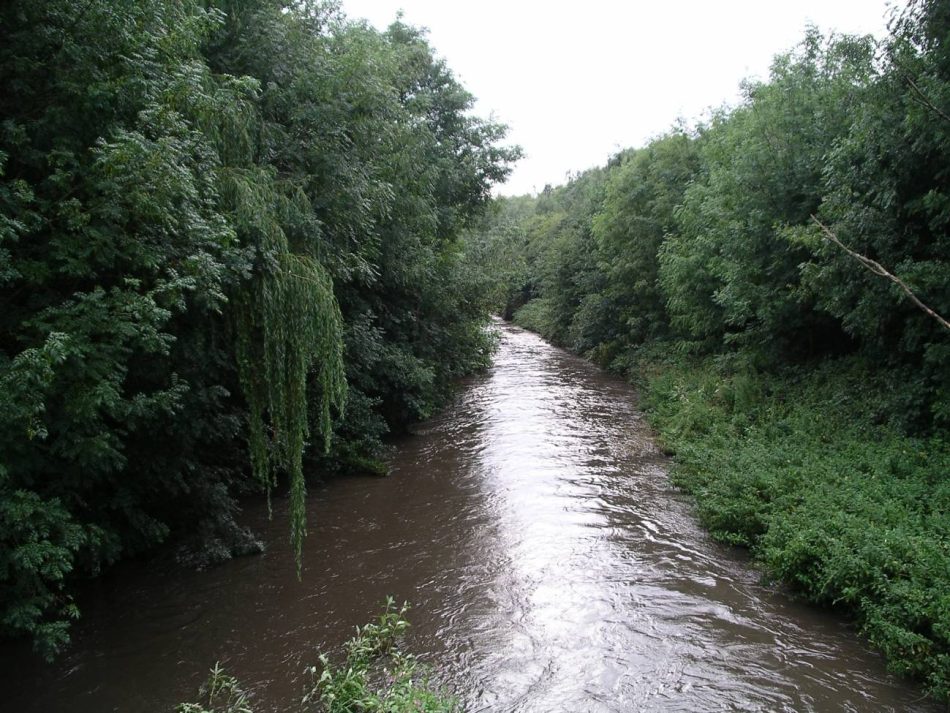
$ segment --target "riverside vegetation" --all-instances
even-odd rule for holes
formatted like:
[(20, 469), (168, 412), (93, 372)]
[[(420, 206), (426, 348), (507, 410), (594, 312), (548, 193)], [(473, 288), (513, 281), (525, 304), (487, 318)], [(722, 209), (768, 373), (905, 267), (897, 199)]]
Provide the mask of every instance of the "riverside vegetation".
[[(410, 626), (406, 618), (408, 603), (398, 608), (390, 597), (376, 621), (357, 628), (356, 635), (344, 644), (345, 660), (339, 667), (334, 667), (326, 654), (319, 655), (320, 669), (314, 666), (308, 670), (314, 680), (301, 699), (301, 710), (317, 710), (329, 713), (351, 713), (357, 711), (367, 713), (451, 713), (458, 710), (455, 699), (429, 684), (425, 670), (412, 655), (403, 652), (398, 648), (399, 640)], [(181, 704), (177, 713), (253, 713), (252, 699), (236, 679), (226, 674), (217, 664), (199, 694), (201, 702)]]
[[(776, 59), (769, 81), (747, 83), (743, 102), (694, 127), (682, 126), (538, 196), (503, 199), (485, 216), (491, 185), (503, 179), (520, 152), (504, 145), (504, 127), (471, 115), (472, 99), (416, 29), (398, 21), (383, 33), (346, 18), (334, 2), (239, 0), (13, 0), (0, 6), (0, 491), (0, 634), (30, 639), (39, 654), (50, 657), (67, 645), (77, 584), (122, 560), (172, 549), (184, 560), (204, 562), (257, 546), (235, 520), (237, 497), (281, 485), (293, 501), (290, 534), (299, 557), (306, 530), (304, 473), (379, 469), (383, 436), (433, 412), (454, 378), (486, 365), (492, 349), (484, 318), (492, 304), (530, 329), (641, 382), (646, 409), (677, 461), (674, 478), (697, 497), (700, 516), (719, 539), (750, 547), (769, 575), (811, 601), (848, 610), (898, 671), (921, 678), (936, 698), (950, 699), (950, 332), (942, 320), (950, 311), (950, 6), (936, 0), (915, 0), (893, 18), (887, 40), (809, 34), (797, 49)], [(387, 695), (327, 663), (313, 696), (354, 694), (385, 711)], [(452, 706), (417, 683), (415, 663), (399, 657), (408, 673), (390, 700)], [(235, 681), (217, 669), (206, 692), (236, 711), (250, 706)], [(381, 630), (363, 630), (348, 650), (369, 677)], [(402, 614), (388, 610), (376, 627), (402, 630)]]
[(291, 537), (299, 557), (306, 530), (304, 470), (329, 474), (350, 469), (379, 470), (383, 435), (433, 412), (454, 378), (486, 365), (491, 353), (484, 274), (468, 257), (461, 235), (520, 152), (503, 144), (505, 128), (471, 114), (473, 99), (428, 45), (424, 33), (397, 20), (385, 33), (346, 18), (335, 2), (267, 0), (51, 0), (40, 2), (11, 1), (0, 6), (0, 485), (0, 634), (31, 639), (37, 652), (50, 658), (68, 642), (76, 584), (125, 558), (150, 556), (161, 546), (199, 563), (256, 547), (234, 520), (238, 496), (278, 485), (288, 488), (292, 505)]
[(749, 548), (768, 576), (807, 600), (849, 612), (896, 672), (917, 677), (937, 699), (950, 700), (950, 333), (950, 96), (950, 4), (917, 0), (892, 17), (886, 40), (808, 32), (798, 48), (775, 59), (768, 80), (745, 83), (743, 100), (693, 127), (679, 125), (642, 148), (627, 150), (559, 187), (547, 187), (538, 195), (502, 199), (477, 232), (479, 257), (495, 273), (494, 299), (507, 318), (640, 383), (645, 407), (665, 446), (675, 455), (674, 481), (696, 496), (698, 514), (718, 539)]

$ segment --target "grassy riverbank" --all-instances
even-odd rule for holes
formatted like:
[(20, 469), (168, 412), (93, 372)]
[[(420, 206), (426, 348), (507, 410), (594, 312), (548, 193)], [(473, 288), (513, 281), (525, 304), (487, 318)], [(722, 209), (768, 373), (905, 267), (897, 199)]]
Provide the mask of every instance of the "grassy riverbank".
[(879, 371), (858, 359), (827, 361), (814, 368), (764, 375), (721, 359), (688, 361), (664, 358), (655, 353), (638, 372), (644, 395), (643, 404), (665, 447), (675, 455), (674, 482), (695, 496), (699, 518), (718, 540), (748, 547), (769, 578), (786, 585), (809, 602), (837, 607), (854, 616), (871, 642), (885, 654), (893, 670), (923, 680), (933, 695), (944, 700), (950, 697), (950, 480), (950, 444), (938, 437), (916, 438), (905, 435), (901, 424), (890, 421), (887, 414), (907, 411), (890, 402), (907, 397), (900, 373)]

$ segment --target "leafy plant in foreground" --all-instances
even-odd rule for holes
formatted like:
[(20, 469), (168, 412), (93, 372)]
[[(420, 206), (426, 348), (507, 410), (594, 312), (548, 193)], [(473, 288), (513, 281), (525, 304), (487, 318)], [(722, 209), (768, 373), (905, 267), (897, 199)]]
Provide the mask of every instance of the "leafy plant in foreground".
[(203, 699), (201, 703), (188, 703), (180, 704), (177, 709), (177, 713), (254, 713), (250, 705), (248, 695), (241, 687), (237, 679), (225, 673), (220, 663), (216, 663), (210, 672), (208, 681), (199, 689), (199, 697)]
[[(320, 654), (321, 673), (315, 665), (309, 669), (314, 681), (301, 701), (301, 710), (330, 713), (450, 713), (459, 709), (454, 699), (432, 688), (428, 681), (426, 670), (414, 657), (398, 649), (398, 639), (410, 626), (405, 616), (409, 608), (407, 602), (397, 608), (393, 597), (388, 597), (381, 613), (376, 620), (357, 628), (356, 635), (343, 646), (347, 656), (339, 667), (334, 667), (326, 654)], [(181, 704), (176, 713), (254, 713), (247, 696), (236, 679), (227, 675), (217, 663), (199, 692), (202, 702)]]

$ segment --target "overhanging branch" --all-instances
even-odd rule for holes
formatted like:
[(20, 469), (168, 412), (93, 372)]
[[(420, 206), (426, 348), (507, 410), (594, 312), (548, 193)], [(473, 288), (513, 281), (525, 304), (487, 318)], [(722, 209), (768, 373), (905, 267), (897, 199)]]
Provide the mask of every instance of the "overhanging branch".
[(843, 250), (871, 272), (887, 279), (899, 286), (915, 305), (942, 325), (946, 329), (950, 330), (950, 322), (920, 300), (908, 286), (900, 279), (887, 270), (878, 262), (860, 254), (845, 245), (831, 229), (820, 221), (816, 216), (812, 215), (811, 219), (822, 231), (825, 238)]

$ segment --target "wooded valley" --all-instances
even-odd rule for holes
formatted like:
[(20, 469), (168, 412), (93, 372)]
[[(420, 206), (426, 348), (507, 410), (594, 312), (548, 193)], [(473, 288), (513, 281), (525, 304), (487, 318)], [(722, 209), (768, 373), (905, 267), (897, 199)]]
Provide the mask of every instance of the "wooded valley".
[(490, 366), (494, 347), (489, 314), (496, 313), (634, 382), (661, 444), (674, 458), (673, 482), (695, 496), (700, 520), (721, 541), (749, 548), (768, 578), (796, 596), (851, 616), (895, 671), (921, 681), (936, 700), (950, 699), (950, 68), (950, 3), (916, 0), (894, 14), (886, 39), (809, 31), (797, 47), (775, 58), (768, 80), (745, 82), (741, 103), (716, 110), (698, 124), (678, 123), (643, 147), (631, 148), (534, 196), (492, 197), (522, 153), (506, 142), (506, 126), (474, 115), (474, 99), (432, 49), (424, 31), (398, 20), (385, 31), (346, 17), (337, 3), (268, 0), (107, 0), (15, 2), (0, 9), (0, 635), (30, 640), (36, 653), (51, 660), (69, 644), (77, 587), (121, 561), (163, 556), (200, 568), (261, 547), (236, 517), (240, 497), (279, 489), (291, 498), (289, 533), (299, 564), (307, 555), (306, 480), (356, 472), (385, 474), (386, 439), (435, 414), (459, 378)]

